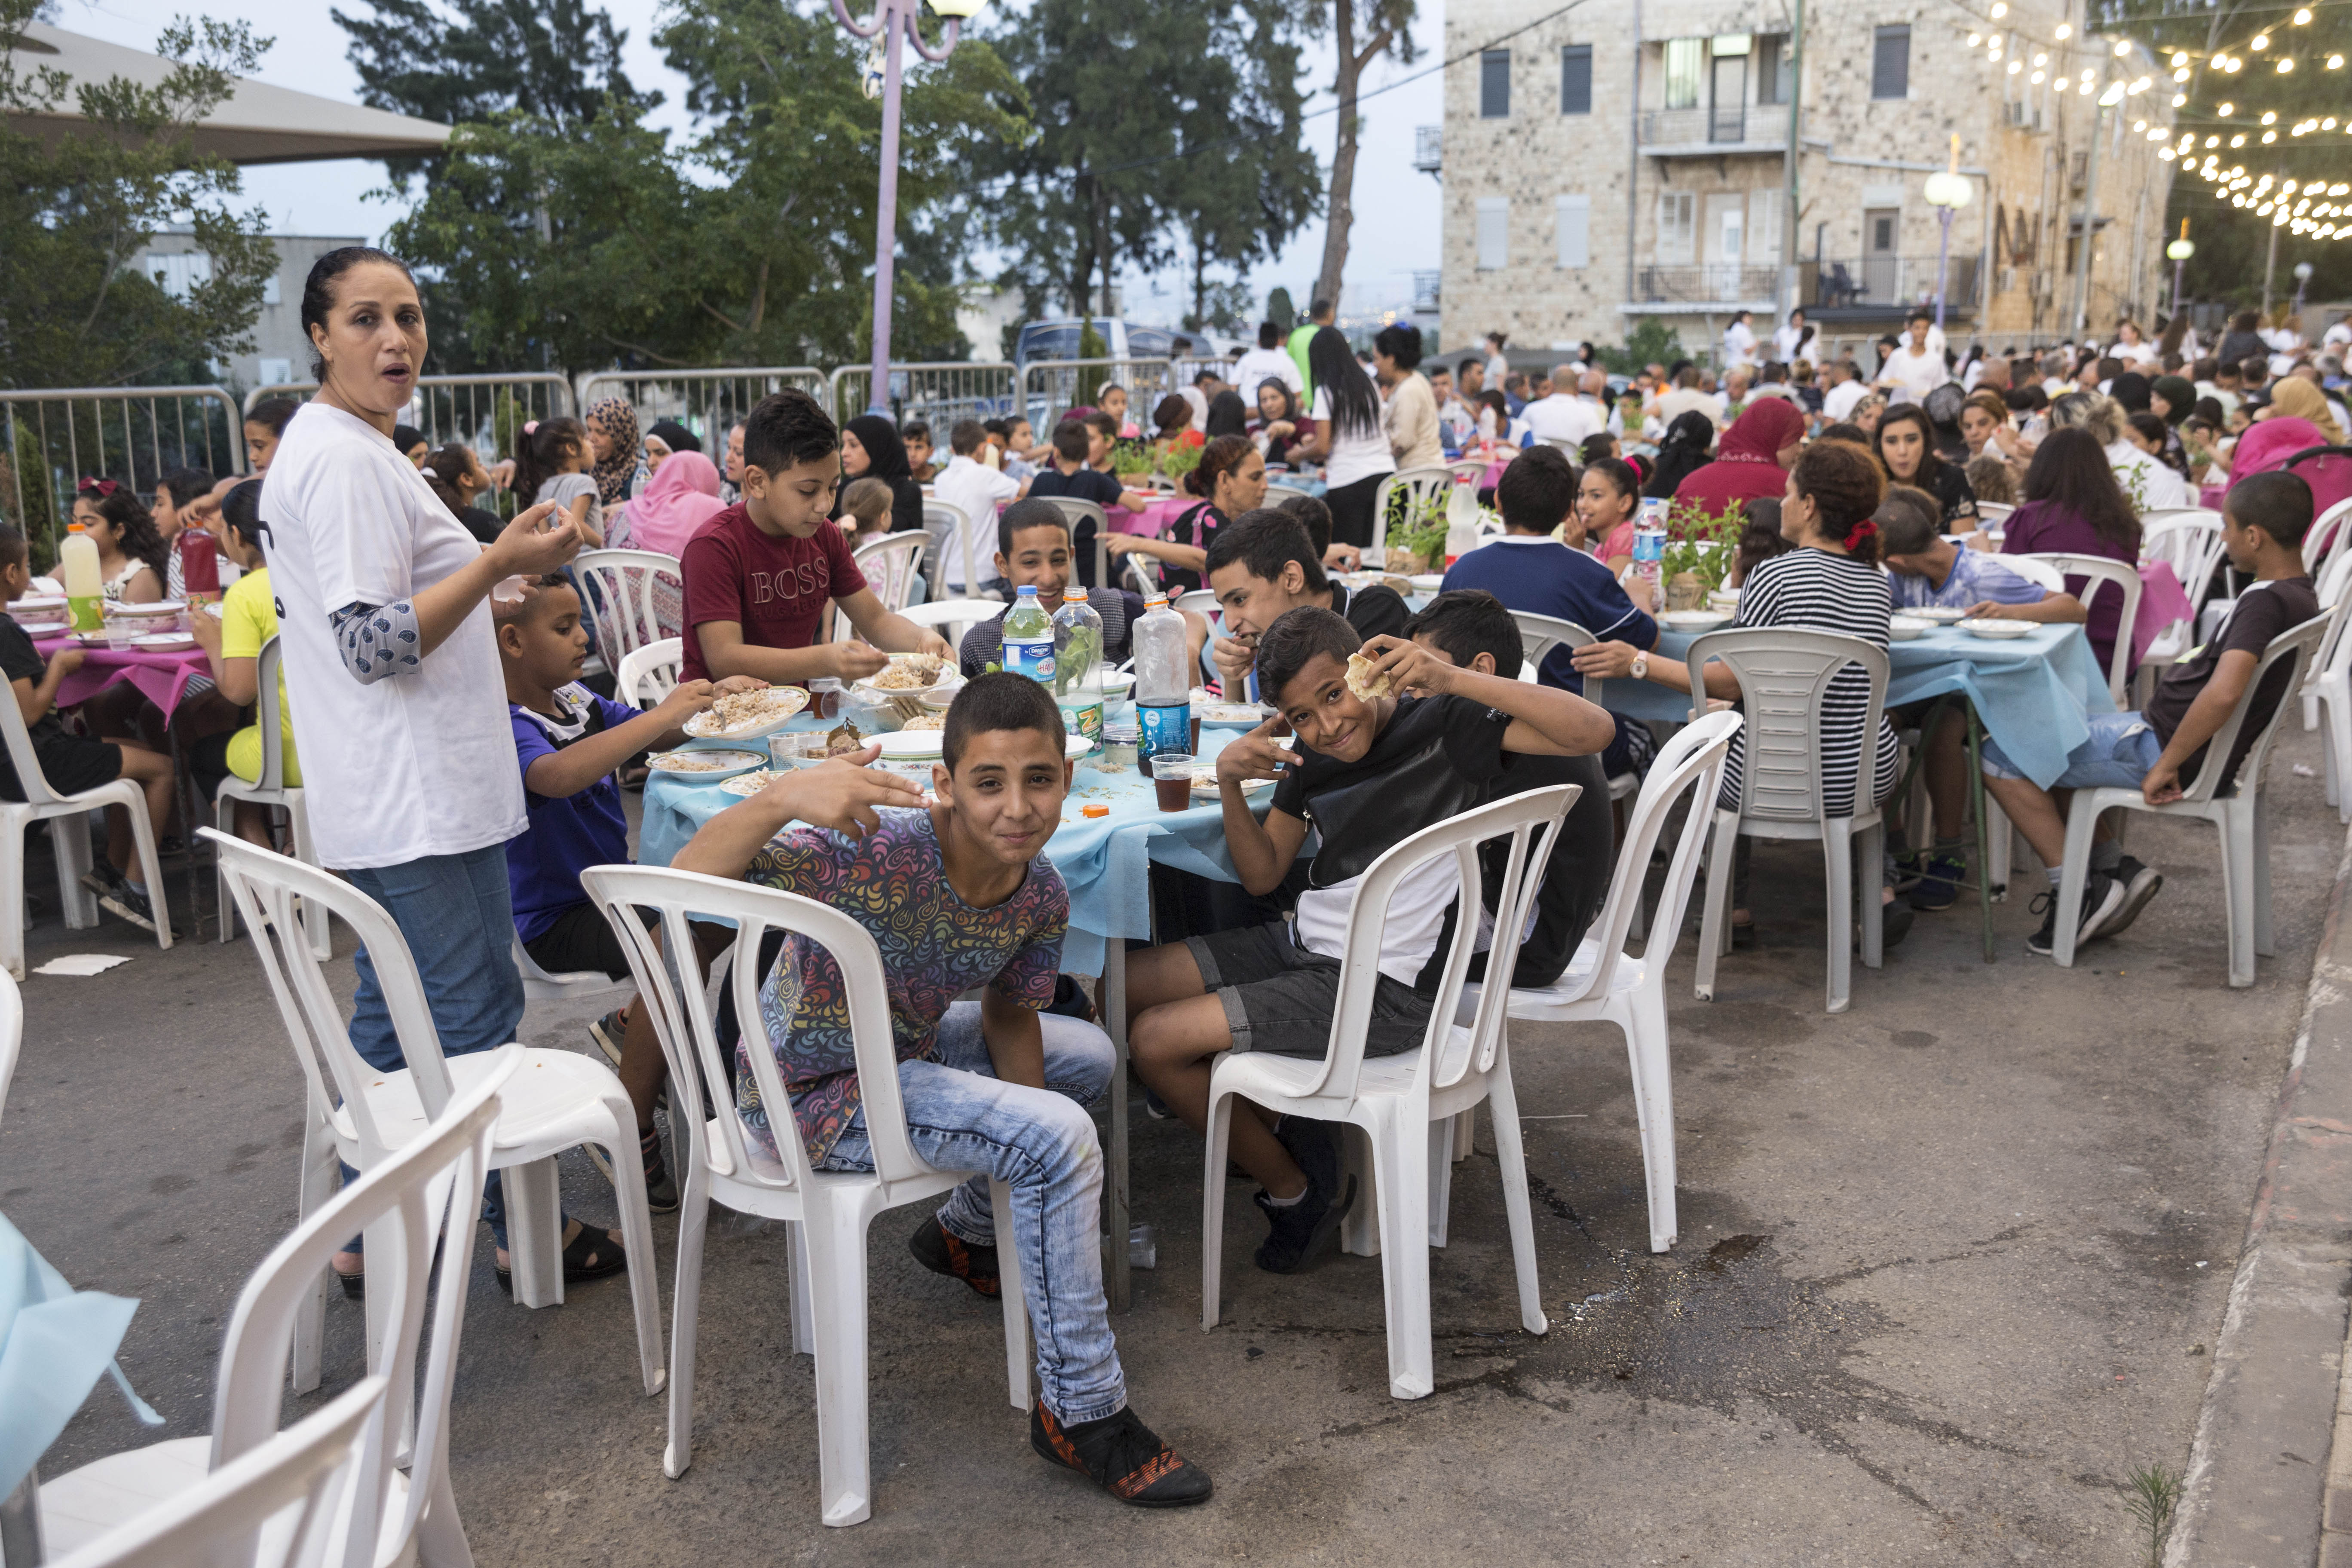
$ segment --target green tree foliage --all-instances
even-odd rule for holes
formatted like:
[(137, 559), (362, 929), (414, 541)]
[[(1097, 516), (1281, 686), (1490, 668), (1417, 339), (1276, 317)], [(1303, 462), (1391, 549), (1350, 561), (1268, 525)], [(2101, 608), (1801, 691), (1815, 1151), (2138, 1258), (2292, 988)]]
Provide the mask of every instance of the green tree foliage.
[(1265, 319), (1286, 334), (1293, 331), (1299, 318), (1286, 289), (1278, 287), (1269, 292), (1265, 305)]
[[(2313, 4), (2311, 22), (2294, 25), (2291, 8), (2259, 0), (2107, 0), (2091, 11), (2095, 28), (2149, 42), (2168, 65), (2174, 49), (2189, 54), (2189, 81), (2178, 85), (2160, 74), (2156, 91), (2186, 93), (2189, 101), (2176, 112), (2177, 130), (2198, 135), (2197, 163), (2214, 156), (2222, 171), (2242, 167), (2252, 179), (2343, 182), (2352, 162), (2351, 68), (2325, 68), (2329, 55), (2352, 56), (2352, 8)], [(2187, 297), (2254, 306), (2262, 298), (2273, 223), (2254, 200), (2241, 208), (2184, 163), (2176, 164), (2164, 238), (2175, 237), (2185, 216), (2197, 251), (2185, 268)], [(2283, 305), (2295, 291), (2292, 266), (2306, 259), (2315, 266), (2306, 297), (2325, 300), (2352, 296), (2352, 241), (2310, 238), (2284, 228), (2278, 237), (2273, 300)], [(2240, 71), (2227, 72), (2208, 63), (2217, 52), (2247, 61)], [(2275, 62), (2292, 56), (2296, 68), (2281, 74)], [(2267, 48), (2251, 47), (2257, 35), (2267, 35)], [(2276, 132), (2275, 142), (2263, 143), (2265, 130)], [(2333, 119), (2335, 128), (2322, 132), (2316, 122)], [(2276, 114), (2274, 125), (2263, 124), (2264, 112)], [(2207, 137), (2219, 137), (2217, 148), (2203, 147)]]
[[(698, 132), (682, 142), (642, 122), (642, 100), (611, 90), (593, 113), (534, 110), (515, 100), (457, 129), (446, 166), (392, 237), (394, 247), (426, 269), (439, 359), (444, 332), (457, 328), (464, 354), (483, 364), (563, 367), (845, 363), (867, 352), (881, 110), (859, 89), (864, 47), (823, 14), (807, 16), (770, 0), (677, 0), (655, 39), (684, 78)], [(904, 93), (894, 342), (919, 357), (963, 357), (953, 285), (969, 219), (958, 195), (982, 144), (1022, 135), (1017, 87), (985, 44), (965, 42), (943, 66), (912, 65)]]
[[(0, 376), (14, 386), (152, 384), (166, 379), (209, 379), (209, 363), (248, 347), (264, 285), (278, 265), (262, 209), (236, 212), (230, 203), (242, 190), (235, 165), (194, 151), (193, 132), (270, 46), (242, 25), (183, 20), (163, 30), (156, 49), (173, 68), (152, 87), (121, 79), (74, 81), (16, 45), (38, 10), (37, 0), (0, 0), (0, 106), (10, 114), (57, 112), (69, 105), (87, 121), (87, 132), (46, 142), (0, 121)], [(134, 266), (158, 229), (173, 221), (191, 224), (195, 248), (210, 257), (211, 276), (175, 297)]]
[(1687, 356), (1675, 329), (1656, 318), (1642, 320), (1622, 348), (1597, 347), (1596, 352), (1603, 366), (1612, 373), (1629, 375), (1637, 374), (1652, 363), (1670, 365)]
[(1244, 268), (1275, 251), (1314, 212), (1319, 173), (1298, 147), (1301, 104), (1295, 14), (1264, 0), (1209, 0), (1195, 5), (1114, 4), (1111, 0), (1041, 0), (1024, 15), (1003, 21), (992, 38), (1020, 80), (1039, 132), (1030, 142), (999, 150), (982, 171), (1005, 177), (1010, 187), (996, 205), (993, 237), (1013, 261), (1001, 281), (1023, 289), (1034, 310), (1055, 297), (1074, 313), (1087, 313), (1123, 262), (1151, 269), (1182, 259), (1191, 268), (1196, 315), (1205, 314), (1208, 267)]

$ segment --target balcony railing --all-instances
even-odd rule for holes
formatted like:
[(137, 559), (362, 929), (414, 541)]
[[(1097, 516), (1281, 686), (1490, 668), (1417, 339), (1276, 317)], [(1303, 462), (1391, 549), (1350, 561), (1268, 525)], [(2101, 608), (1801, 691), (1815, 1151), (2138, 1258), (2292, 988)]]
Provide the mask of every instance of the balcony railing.
[(1647, 110), (1641, 115), (1641, 144), (1651, 147), (1758, 144), (1781, 145), (1786, 142), (1787, 112), (1768, 107), (1757, 109), (1742, 104), (1712, 108)]
[(1773, 298), (1780, 275), (1778, 267), (1732, 264), (1711, 264), (1685, 266), (1651, 266), (1638, 269), (1636, 300), (1648, 303), (1747, 302)]
[[(1934, 302), (1939, 258), (1929, 256), (1871, 256), (1856, 259), (1808, 261), (1801, 270), (1811, 276), (1800, 279), (1805, 298), (1811, 306), (1827, 309), (1854, 308), (1889, 311)], [(1948, 308), (1979, 305), (1979, 256), (1951, 255), (1946, 274), (1945, 302)]]
[(1443, 127), (1439, 125), (1425, 125), (1415, 128), (1415, 149), (1412, 166), (1417, 172), (1438, 174), (1442, 168)]
[(1442, 272), (1434, 270), (1416, 270), (1412, 273), (1412, 310), (1417, 314), (1433, 312), (1440, 309)]

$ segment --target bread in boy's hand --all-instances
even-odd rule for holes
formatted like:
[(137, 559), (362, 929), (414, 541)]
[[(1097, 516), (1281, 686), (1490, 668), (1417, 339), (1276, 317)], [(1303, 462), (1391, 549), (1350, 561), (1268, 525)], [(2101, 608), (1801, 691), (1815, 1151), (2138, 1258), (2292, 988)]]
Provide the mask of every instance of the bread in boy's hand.
[(1377, 658), (1361, 652), (1350, 656), (1346, 671), (1346, 683), (1350, 692), (1361, 700), (1376, 700), (1393, 696), (1393, 682), (1388, 672), (1379, 670)]

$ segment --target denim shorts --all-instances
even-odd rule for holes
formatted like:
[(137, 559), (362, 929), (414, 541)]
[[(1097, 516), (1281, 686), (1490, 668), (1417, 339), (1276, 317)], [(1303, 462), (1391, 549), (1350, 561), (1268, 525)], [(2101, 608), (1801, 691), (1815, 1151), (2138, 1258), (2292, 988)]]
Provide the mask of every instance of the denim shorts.
[[(1340, 961), (1297, 946), (1286, 923), (1277, 922), (1185, 939), (1207, 989), (1221, 999), (1235, 1052), (1258, 1051), (1305, 1058), (1323, 1058), (1328, 1049), (1339, 997)], [(1363, 1054), (1371, 1058), (1402, 1053), (1423, 1047), (1433, 1007), (1433, 999), (1383, 973), (1376, 981)]]
[[(2069, 753), (2066, 769), (2049, 788), (2138, 787), (2162, 754), (2163, 743), (2140, 712), (2127, 711), (2087, 716), (2090, 735)], [(2003, 752), (1996, 741), (1988, 735), (1981, 752), (1981, 772), (1995, 778), (2014, 779), (2025, 776)]]

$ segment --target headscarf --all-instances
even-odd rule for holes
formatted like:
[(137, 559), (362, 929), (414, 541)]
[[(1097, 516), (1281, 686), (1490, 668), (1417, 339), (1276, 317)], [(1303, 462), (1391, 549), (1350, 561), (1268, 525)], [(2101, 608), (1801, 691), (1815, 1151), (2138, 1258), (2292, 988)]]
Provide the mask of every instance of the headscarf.
[(1205, 437), (1211, 440), (1224, 435), (1245, 435), (1249, 418), (1248, 407), (1238, 393), (1230, 389), (1221, 393), (1210, 403), (1205, 424)]
[(896, 489), (901, 482), (912, 479), (912, 472), (902, 437), (895, 425), (885, 416), (866, 413), (848, 420), (843, 428), (857, 437), (869, 459), (869, 466), (864, 476), (877, 479)]
[(2194, 384), (2185, 377), (2167, 374), (2157, 378), (2152, 384), (2152, 392), (2167, 400), (2169, 411), (2165, 416), (2168, 424), (2177, 426), (2189, 415), (2197, 400), (2197, 394)]
[(2270, 407), (2273, 413), (2260, 424), (2282, 417), (2305, 420), (2315, 426), (2322, 438), (2317, 444), (2340, 445), (2346, 440), (2344, 430), (2335, 417), (2321, 389), (2311, 383), (2297, 376), (2289, 376), (2273, 384)]
[(1723, 434), (1716, 459), (1685, 474), (1673, 492), (1675, 500), (1690, 502), (1712, 517), (1742, 508), (1749, 500), (1780, 498), (1785, 492), (1786, 472), (1779, 466), (1778, 452), (1801, 441), (1807, 425), (1804, 416), (1784, 399), (1770, 397), (1756, 400)]
[(655, 473), (646, 489), (627, 503), (626, 519), (631, 546), (675, 556), (681, 554), (686, 542), (725, 506), (719, 499), (719, 473), (714, 464), (697, 449), (674, 452)]
[(647, 437), (659, 440), (674, 453), (685, 451), (699, 452), (703, 449), (698, 437), (677, 422), (665, 419), (653, 424), (646, 431)]
[(1707, 449), (1714, 440), (1715, 427), (1707, 414), (1693, 409), (1676, 416), (1669, 426), (1656, 455), (1654, 468), (1642, 493), (1646, 499), (1672, 498), (1683, 479), (1707, 463)]
[(613, 396), (590, 405), (583, 420), (592, 432), (607, 437), (611, 449), (610, 456), (595, 459), (593, 471), (598, 486), (601, 504), (608, 507), (622, 504), (646, 482), (647, 476), (635, 412), (627, 400)]
[(2305, 417), (2276, 416), (2254, 423), (2239, 439), (2231, 454), (2230, 479), (2233, 482), (2256, 473), (2283, 468), (2289, 458), (2310, 448), (2331, 444), (2315, 423)]

